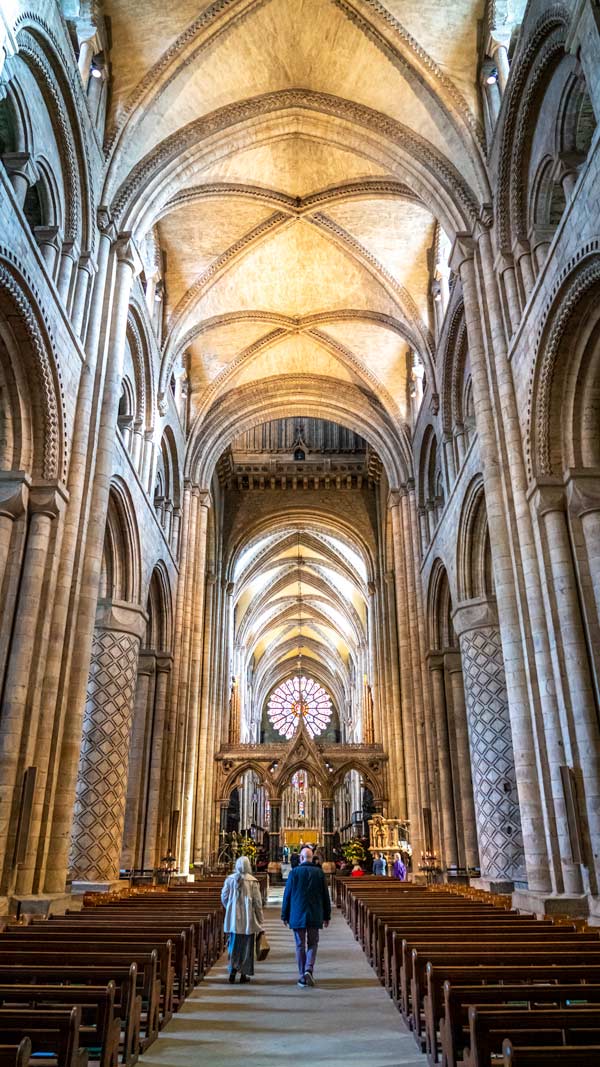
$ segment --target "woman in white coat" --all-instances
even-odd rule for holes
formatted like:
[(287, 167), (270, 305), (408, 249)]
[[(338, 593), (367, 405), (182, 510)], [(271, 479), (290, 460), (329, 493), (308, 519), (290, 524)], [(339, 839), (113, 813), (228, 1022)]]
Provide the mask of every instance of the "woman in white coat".
[(260, 888), (257, 879), (252, 876), (249, 858), (243, 855), (236, 861), (234, 873), (227, 877), (223, 886), (221, 897), (222, 903), (225, 909), (224, 932), (229, 935), (228, 951), (229, 955), (229, 982), (234, 984), (236, 975), (240, 971), (240, 983), (248, 983), (254, 971), (255, 937), (264, 927)]

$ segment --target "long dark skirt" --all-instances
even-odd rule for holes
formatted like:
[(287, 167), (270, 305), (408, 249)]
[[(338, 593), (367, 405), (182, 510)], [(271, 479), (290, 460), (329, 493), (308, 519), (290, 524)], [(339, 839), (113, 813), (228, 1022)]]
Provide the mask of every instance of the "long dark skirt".
[(249, 976), (254, 974), (255, 934), (248, 935), (242, 934), (230, 933), (228, 945), (229, 961), (229, 971), (235, 970)]

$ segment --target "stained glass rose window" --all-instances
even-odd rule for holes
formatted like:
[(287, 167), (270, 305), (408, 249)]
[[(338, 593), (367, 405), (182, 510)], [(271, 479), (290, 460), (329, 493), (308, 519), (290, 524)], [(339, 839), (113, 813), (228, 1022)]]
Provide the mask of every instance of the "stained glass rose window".
[(268, 702), (268, 716), (275, 730), (287, 739), (292, 737), (302, 719), (305, 723), (311, 737), (319, 736), (327, 726), (332, 716), (331, 699), (326, 691), (313, 679), (303, 676), (295, 676), (277, 687), (273, 692)]

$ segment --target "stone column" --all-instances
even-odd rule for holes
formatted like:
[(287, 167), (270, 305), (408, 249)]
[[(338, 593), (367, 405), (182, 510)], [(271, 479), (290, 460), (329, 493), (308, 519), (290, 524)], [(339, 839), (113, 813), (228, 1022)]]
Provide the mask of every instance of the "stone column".
[(422, 828), (422, 814), (420, 808), (421, 792), (416, 752), (415, 729), (415, 713), (412, 678), (413, 669), (411, 653), (411, 639), (408, 610), (406, 580), (406, 564), (404, 556), (402, 521), (400, 510), (400, 493), (396, 491), (390, 493), (388, 505), (391, 511), (394, 554), (394, 570), (396, 585), (396, 601), (400, 670), (401, 704), (402, 728), (405, 758), (407, 806), (414, 860), (412, 869), (416, 870), (423, 849)]
[(209, 744), (210, 730), (210, 719), (217, 720), (220, 728), (222, 718), (217, 714), (211, 714), (212, 703), (211, 680), (211, 664), (215, 662), (215, 627), (213, 623), (218, 587), (214, 572), (210, 570), (205, 579), (203, 663), (201, 677), (200, 702), (200, 734), (198, 770), (196, 780), (194, 848), (194, 862), (205, 862), (211, 853), (214, 836), (212, 793), (212, 783), (208, 782), (209, 768), (214, 769), (213, 747)]
[(408, 817), (406, 790), (405, 759), (404, 754), (402, 730), (400, 684), (398, 668), (397, 627), (397, 618), (395, 594), (394, 571), (385, 573), (384, 624), (387, 624), (388, 640), (389, 667), (391, 675), (390, 695), (387, 711), (390, 764), (388, 765), (390, 805), (398, 804), (394, 814), (405, 821)]
[[(81, 558), (78, 554), (84, 541), (87, 518), (84, 502), (85, 497), (89, 500), (87, 473), (92, 465), (88, 443), (95, 435), (94, 395), (98, 350), (105, 307), (104, 303), (109, 255), (114, 232), (107, 212), (99, 211), (100, 232), (97, 270), (86, 341), (86, 360), (81, 372), (71, 446), (68, 480), (69, 504), (65, 514), (64, 529), (51, 617), (48, 652), (41, 694), (41, 706), (46, 709), (47, 732), (41, 734), (37, 742), (34, 763), (38, 768), (38, 782), (44, 777), (46, 793), (40, 822), (32, 820), (30, 835), (31, 855), (37, 858), (34, 891), (44, 890), (45, 866), (49, 850), (48, 824), (52, 817), (56, 789), (64, 775), (64, 764), (61, 758), (60, 747), (65, 717), (70, 707), (67, 683), (75, 639), (81, 637), (76, 624)], [(66, 870), (66, 853), (64, 853), (65, 867), (49, 889), (63, 892)], [(70, 822), (64, 821), (63, 840), (68, 845)], [(41, 836), (43, 844), (38, 856), (38, 843)]]
[(449, 714), (450, 744), (453, 755), (453, 765), (456, 769), (453, 782), (454, 786), (455, 807), (460, 813), (459, 825), (457, 831), (459, 838), (459, 854), (462, 853), (460, 864), (468, 869), (480, 868), (477, 840), (477, 832), (468, 730), (461, 657), (459, 652), (445, 652), (444, 657), (444, 665), (449, 684), (449, 698), (447, 692), (447, 706)]
[[(5, 603), (7, 571), (15, 522), (22, 518), (26, 511), (29, 492), (30, 481), (24, 472), (8, 471), (1, 471), (0, 476), (0, 594), (2, 598), (0, 605), (5, 613)], [(7, 617), (4, 613), (5, 626)], [(4, 636), (8, 639), (8, 632)]]
[(0, 708), (0, 780), (2, 784), (2, 796), (0, 806), (0, 864), (4, 866), (1, 889), (6, 893), (12, 878), (11, 866), (20, 797), (18, 778), (21, 767), (24, 730), (29, 738), (36, 736), (39, 711), (31, 691), (32, 681), (35, 677), (40, 649), (41, 632), (47, 607), (43, 591), (48, 579), (47, 568), (54, 522), (64, 509), (65, 498), (64, 491), (56, 486), (48, 485), (30, 488), (27, 509), (28, 522), (18, 592)]
[[(579, 521), (583, 538), (591, 591), (591, 598), (595, 605), (596, 618), (600, 624), (600, 476), (594, 473), (589, 476), (570, 477), (567, 486), (569, 514)], [(586, 584), (582, 579), (582, 584), (585, 588)]]
[(75, 262), (79, 256), (79, 250), (73, 241), (63, 242), (61, 250), (57, 282), (57, 288), (61, 299), (68, 312), (70, 305), (71, 284)]
[(85, 332), (86, 313), (88, 305), (88, 298), (95, 269), (90, 253), (84, 253), (79, 259), (74, 289), (71, 317), (72, 327), (79, 337), (83, 337)]
[(418, 522), (414, 481), (408, 483), (408, 491), (402, 499), (402, 505), (405, 515), (406, 542), (410, 547), (410, 556), (406, 555), (414, 572), (414, 590), (415, 610), (417, 622), (416, 637), (420, 677), (419, 681), (422, 694), (423, 724), (425, 747), (424, 773), (426, 778), (424, 794), (428, 799), (431, 812), (432, 832), (432, 848), (438, 853), (441, 848), (441, 834), (438, 813), (438, 802), (435, 754), (436, 750), (435, 723), (431, 706), (429, 676), (426, 660), (426, 654), (428, 646), (425, 629), (425, 618), (420, 567)]
[[(506, 340), (494, 273), (489, 234), (482, 234), (480, 293), (475, 260), (476, 244), (473, 238), (461, 234), (455, 241), (451, 261), (454, 270), (459, 270), (463, 288), (477, 430), (484, 480), (498, 611), (506, 669), (506, 679), (529, 889), (538, 901), (552, 891), (559, 858), (553, 848), (551, 821), (548, 814), (546, 783), (540, 775), (538, 759), (544, 727), (535, 706), (540, 697), (526, 654), (534, 632), (540, 647), (540, 662), (544, 657), (544, 637), (545, 623), (535, 591), (535, 563), (530, 525), (524, 521), (524, 510), (528, 511), (522, 492), (518, 503), (513, 499), (511, 481), (513, 475), (520, 491), (522, 479), (522, 450), (511, 369), (506, 359)], [(516, 587), (521, 578), (512, 562), (521, 549), (526, 559), (529, 588)], [(488, 352), (482, 328), (487, 310), (490, 316), (492, 336)], [(542, 670), (539, 683), (549, 686), (547, 703), (551, 704), (553, 683), (541, 661)], [(518, 545), (513, 545), (513, 527), (509, 528), (507, 514), (515, 518), (516, 528), (523, 533)], [(530, 591), (533, 603), (527, 603), (526, 628), (522, 627), (522, 609)], [(501, 420), (506, 409), (506, 438), (495, 420)], [(499, 454), (499, 438), (504, 440), (504, 454)], [(502, 390), (497, 389), (499, 368)], [(503, 476), (508, 466), (510, 476)]]
[[(95, 468), (88, 483), (92, 486), (88, 500), (89, 516), (83, 561), (78, 582), (79, 597), (72, 633), (73, 642), (69, 681), (64, 692), (64, 727), (61, 756), (57, 761), (56, 796), (54, 803), (52, 834), (49, 843), (45, 886), (48, 893), (63, 888), (67, 865), (73, 804), (79, 763), (82, 723), (94, 630), (103, 547), (113, 465), (118, 409), (121, 392), (128, 306), (132, 282), (137, 263), (136, 254), (129, 235), (123, 235), (116, 243), (116, 264), (114, 293), (108, 338), (102, 401), (97, 433)], [(101, 338), (102, 308), (93, 308), (88, 328), (88, 343), (93, 346)], [(75, 543), (69, 545), (69, 551), (76, 554), (79, 540), (75, 529)], [(87, 468), (79, 474), (90, 474)]]
[(504, 662), (495, 604), (487, 600), (473, 600), (459, 605), (453, 615), (454, 628), (460, 640), (463, 671), (481, 872), (482, 879), (492, 891), (512, 891), (515, 882), (525, 879), (523, 842), (516, 779), (512, 738), (506, 689)]
[(279, 865), (280, 859), (280, 836), (281, 814), (281, 800), (277, 800), (271, 799), (271, 819), (269, 833), (269, 856), (270, 864), (275, 864)]
[(34, 230), (34, 236), (39, 247), (49, 275), (54, 280), (56, 265), (59, 256), (61, 245), (60, 232), (57, 226), (37, 226)]
[(147, 621), (142, 609), (130, 604), (105, 602), (99, 605), (98, 620), (94, 636), (83, 727), (73, 822), (70, 863), (74, 891), (94, 887), (105, 891), (118, 881), (125, 813), (128, 762), (140, 641)]
[(83, 86), (86, 91), (87, 89), (93, 57), (95, 53), (98, 49), (96, 33), (94, 32), (93, 36), (80, 42), (79, 47), (78, 66)]
[(156, 678), (154, 694), (154, 714), (151, 744), (145, 819), (143, 839), (143, 865), (145, 869), (158, 867), (161, 859), (161, 849), (159, 816), (164, 800), (166, 780), (165, 768), (166, 738), (166, 714), (172, 665), (172, 655), (159, 653), (156, 657)]
[(126, 870), (138, 867), (141, 863), (141, 846), (142, 827), (145, 815), (145, 798), (147, 790), (147, 773), (151, 742), (156, 662), (154, 653), (144, 650), (138, 657), (131, 736), (128, 757), (127, 788), (123, 838), (120, 866)]
[(30, 153), (26, 152), (3, 153), (2, 162), (6, 169), (18, 203), (20, 208), (23, 208), (28, 190), (38, 180), (38, 173)]
[[(600, 735), (587, 645), (580, 605), (580, 595), (575, 570), (566, 510), (566, 499), (563, 487), (554, 485), (537, 485), (531, 498), (532, 507), (538, 519), (541, 552), (545, 565), (542, 570), (546, 589), (549, 628), (554, 638), (552, 643), (557, 692), (561, 695), (565, 720), (563, 729), (564, 761), (580, 768), (583, 781), (583, 795), (591, 843), (591, 855), (587, 856), (591, 892), (597, 895), (600, 882)], [(559, 826), (565, 882), (569, 879), (571, 891), (576, 893), (589, 888), (581, 883), (578, 871), (565, 859), (571, 855), (567, 824), (564, 819)], [(591, 525), (588, 518), (588, 536)]]
[(531, 877), (530, 858), (533, 835), (539, 838), (542, 825), (546, 835), (547, 863), (552, 885), (558, 899), (537, 899), (521, 895), (515, 898), (515, 904), (547, 911), (551, 909), (580, 909), (580, 899), (568, 900), (569, 891), (569, 865), (563, 865), (559, 837), (567, 815), (559, 767), (564, 764), (564, 749), (560, 743), (560, 710), (552, 664), (547, 615), (542, 588), (539, 553), (536, 547), (535, 527), (527, 500), (527, 482), (521, 433), (512, 370), (507, 354), (506, 338), (503, 330), (489, 231), (483, 228), (478, 236), (482, 280), (485, 290), (491, 329), (490, 357), (493, 361), (497, 384), (496, 410), (502, 426), (505, 454), (505, 469), (510, 472), (508, 507), (518, 534), (518, 543), (513, 545), (509, 555), (518, 559), (514, 578), (519, 594), (519, 610), (513, 626), (506, 627), (501, 617), (503, 651), (512, 669), (506, 673), (510, 687), (514, 660), (515, 632), (521, 623), (520, 646), (526, 657), (523, 667), (524, 680), (527, 690), (531, 731), (536, 743), (531, 752), (532, 768), (538, 778), (534, 789), (543, 801), (540, 823), (534, 827), (528, 826), (526, 817), (533, 793), (532, 783), (528, 783), (526, 791), (520, 768), (522, 764), (511, 699), (511, 719), (517, 766), (517, 777), (526, 851), (530, 890), (539, 888)]
[(325, 858), (330, 863), (333, 859), (334, 812), (333, 800), (323, 799), (322, 811), (323, 813), (323, 829)]
[(506, 88), (510, 70), (508, 55), (508, 48), (510, 41), (510, 35), (505, 35), (495, 30), (493, 30), (489, 37), (487, 49), (488, 53), (495, 61), (498, 74), (498, 81), (501, 95), (504, 96)]
[(447, 867), (458, 866), (457, 838), (452, 781), (452, 767), (451, 763), (444, 680), (444, 660), (442, 654), (431, 652), (427, 657), (431, 680), (433, 709), (436, 726), (437, 750), (437, 760), (439, 771), (441, 834), (443, 846), (442, 853), (442, 864)]
[[(193, 580), (189, 590), (190, 634), (189, 679), (187, 686), (186, 739), (182, 806), (182, 853), (180, 869), (187, 873), (192, 857), (194, 816), (197, 778), (200, 720), (200, 706), (203, 653), (205, 577), (208, 515), (210, 504), (210, 495), (197, 489), (197, 517), (194, 525), (196, 535), (193, 554), (194, 571)], [(212, 798), (205, 797), (205, 803), (210, 799), (212, 808)]]

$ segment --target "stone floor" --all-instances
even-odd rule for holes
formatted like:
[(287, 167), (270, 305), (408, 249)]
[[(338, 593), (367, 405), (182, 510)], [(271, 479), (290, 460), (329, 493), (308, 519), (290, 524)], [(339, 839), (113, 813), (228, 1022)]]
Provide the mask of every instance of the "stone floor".
[(313, 990), (297, 988), (292, 933), (281, 924), (276, 896), (264, 911), (271, 952), (266, 962), (257, 965), (253, 981), (245, 986), (227, 984), (226, 955), (216, 965), (145, 1056), (140, 1058), (140, 1067), (227, 1067), (250, 1063), (255, 1067), (283, 1064), (290, 1055), (320, 1067), (339, 1064), (375, 1067), (425, 1067), (426, 1059), (417, 1050), (412, 1036), (407, 1032), (398, 1013), (374, 975), (342, 916), (335, 912), (329, 929), (322, 932), (316, 971), (317, 985)]

